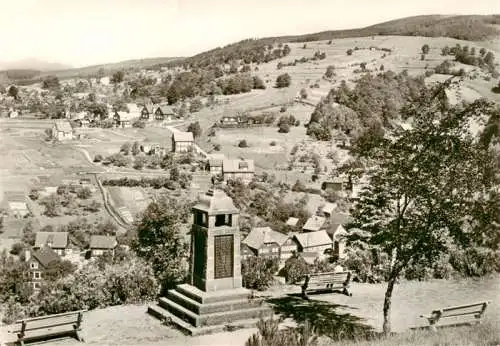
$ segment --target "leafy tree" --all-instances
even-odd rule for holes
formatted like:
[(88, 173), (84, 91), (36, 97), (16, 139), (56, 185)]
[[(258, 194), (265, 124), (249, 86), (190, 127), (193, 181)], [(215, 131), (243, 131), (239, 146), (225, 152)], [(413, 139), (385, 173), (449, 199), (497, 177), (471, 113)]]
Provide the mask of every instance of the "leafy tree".
[(202, 133), (202, 130), (200, 125), (198, 121), (191, 123), (188, 127), (187, 131), (193, 133), (193, 136), (195, 139), (200, 137)]
[(491, 51), (487, 53), (486, 54), (484, 57), (484, 62), (488, 65), (493, 66), (495, 57), (494, 56), (494, 55)]
[(486, 242), (499, 230), (491, 225), (491, 208), (486, 207), (499, 198), (492, 188), (495, 178), (493, 162), (488, 149), (468, 135), (467, 124), (471, 117), (492, 113), (492, 106), (482, 99), (466, 106), (451, 106), (442, 100), (447, 83), (422, 92), (416, 101), (405, 106), (402, 111), (404, 118), (414, 118), (414, 128), (397, 131), (393, 139), (384, 141), (365, 156), (378, 162), (378, 169), (371, 177), (370, 185), (363, 192), (352, 213), (355, 221), (352, 225), (365, 232), (351, 237), (356, 243), (386, 254), (393, 260), (387, 279), (388, 283), (383, 308), (384, 320), (383, 329), (386, 334), (390, 333), (391, 327), (390, 318), (392, 293), (395, 283), (406, 268), (417, 263), (430, 264), (453, 246), (471, 246)]
[(8, 92), (8, 96), (14, 97), (17, 101), (18, 98), (19, 90), (15, 85), (13, 85), (9, 87)]
[(247, 148), (248, 146), (248, 144), (246, 140), (244, 139), (243, 139), (239, 141), (238, 146), (238, 147), (243, 148)]
[(351, 56), (353, 54), (353, 50), (352, 49), (348, 49), (346, 53), (347, 53), (348, 56)]
[(120, 151), (120, 152), (124, 154), (124, 155), (128, 155), (130, 152), (132, 146), (130, 142), (126, 142), (121, 146)]
[(82, 187), (84, 188), (80, 188), (77, 192), (77, 197), (81, 199), (87, 199), (91, 197), (92, 195), (92, 194), (91, 190), (87, 187)]
[(253, 76), (253, 89), (266, 89), (265, 83), (264, 82), (261, 78), (257, 76)]
[(100, 154), (96, 154), (98, 155), (95, 155), (93, 162), (102, 162), (103, 158), (104, 157)]
[(194, 113), (199, 111), (203, 108), (203, 104), (201, 100), (197, 98), (193, 100), (190, 105), (189, 110), (190, 113)]
[(278, 270), (278, 260), (273, 258), (266, 258), (254, 256), (250, 256), (241, 262), (243, 283), (244, 287), (251, 289), (264, 290), (270, 286), (273, 281), (273, 277), (274, 273)]
[(32, 189), (31, 189), (29, 194), (29, 198), (34, 201), (38, 200), (38, 199), (40, 196), (38, 189), (34, 188)]
[(325, 77), (329, 79), (334, 77), (335, 75), (335, 67), (333, 65), (329, 65), (327, 68), (326, 72), (325, 73)]
[(304, 88), (303, 87), (300, 91), (300, 95), (301, 99), (307, 99), (308, 95), (307, 90)]
[(450, 49), (446, 44), (446, 46), (442, 48), (441, 55), (446, 56), (450, 54)]
[(484, 57), (484, 56), (486, 53), (486, 49), (483, 47), (482, 47), (479, 52), (482, 57)]
[(290, 130), (290, 125), (288, 123), (282, 122), (284, 123), (280, 123), (278, 132), (283, 133), (288, 133)]
[(281, 88), (290, 86), (291, 82), (291, 76), (287, 73), (286, 73), (278, 76), (276, 80), (276, 86), (277, 88)]
[(180, 176), (180, 174), (179, 170), (177, 166), (175, 166), (170, 169), (170, 180), (174, 181), (178, 181)]
[(137, 236), (133, 242), (132, 247), (139, 257), (143, 258), (151, 265), (156, 277), (164, 288), (170, 288), (186, 277), (186, 260), (187, 250), (180, 232), (180, 227), (187, 217), (189, 213), (189, 206), (181, 204), (178, 199), (165, 197), (161, 197), (149, 205), (144, 212), (141, 219), (138, 224), (136, 230)]
[(139, 142), (135, 141), (132, 145), (131, 149), (132, 155), (136, 156), (137, 155), (141, 152), (140, 150), (140, 146)]
[(60, 207), (61, 207), (60, 201), (57, 195), (58, 194), (51, 194), (45, 198), (39, 203), (45, 207), (45, 209), (44, 214), (50, 217), (55, 217), (61, 215), (61, 211)]
[(430, 49), (430, 48), (428, 44), (424, 44), (421, 48), (423, 54), (425, 55), (429, 53)]
[(284, 276), (287, 283), (293, 284), (301, 280), (305, 275), (309, 273), (309, 267), (306, 261), (298, 254), (294, 254), (294, 255), (286, 260), (284, 267), (280, 270), (280, 275)]
[(290, 47), (286, 44), (285, 44), (283, 48), (283, 56), (285, 56), (289, 55), (291, 51)]
[(119, 84), (119, 83), (123, 82), (125, 75), (124, 71), (120, 70), (121, 71), (116, 71), (116, 72), (112, 74), (111, 79), (110, 78), (111, 83), (115, 84)]

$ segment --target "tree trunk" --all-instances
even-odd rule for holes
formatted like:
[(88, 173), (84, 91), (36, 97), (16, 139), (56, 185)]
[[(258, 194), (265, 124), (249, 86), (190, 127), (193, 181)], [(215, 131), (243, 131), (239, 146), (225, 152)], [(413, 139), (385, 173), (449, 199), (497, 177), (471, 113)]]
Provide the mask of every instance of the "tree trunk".
[(385, 295), (383, 310), (384, 319), (383, 326), (383, 331), (385, 335), (389, 335), (391, 331), (391, 323), (390, 318), (391, 306), (391, 302), (393, 290), (397, 277), (397, 275), (394, 275), (389, 279), (387, 289)]

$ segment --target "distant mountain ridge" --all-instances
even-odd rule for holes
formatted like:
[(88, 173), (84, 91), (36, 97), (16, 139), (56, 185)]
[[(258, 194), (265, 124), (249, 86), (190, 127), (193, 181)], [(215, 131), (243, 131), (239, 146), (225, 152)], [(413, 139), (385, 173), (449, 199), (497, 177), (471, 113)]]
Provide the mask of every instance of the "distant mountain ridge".
[(72, 66), (65, 64), (57, 62), (51, 62), (42, 60), (35, 58), (24, 58), (19, 60), (13, 61), (0, 61), (0, 70), (35, 70), (43, 72), (55, 71), (60, 70), (67, 69), (71, 69)]

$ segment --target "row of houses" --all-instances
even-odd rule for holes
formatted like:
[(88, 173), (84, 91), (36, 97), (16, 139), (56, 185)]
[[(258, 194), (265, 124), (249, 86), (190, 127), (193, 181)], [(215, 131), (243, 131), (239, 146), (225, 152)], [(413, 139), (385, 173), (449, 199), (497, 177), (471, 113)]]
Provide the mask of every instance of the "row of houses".
[[(73, 250), (70, 246), (67, 232), (36, 232), (35, 243), (31, 250), (25, 251), (25, 260), (28, 266), (28, 272), (27, 283), (32, 286), (34, 290), (40, 289), (42, 283), (47, 273), (55, 268), (58, 263), (67, 256), (72, 254)], [(95, 258), (106, 253), (114, 254), (115, 249), (118, 245), (116, 237), (112, 236), (97, 235), (93, 235), (90, 239), (89, 249), (86, 256), (90, 258)]]
[(259, 256), (269, 258), (275, 258), (281, 261), (288, 259), (295, 253), (302, 254), (305, 259), (314, 259), (332, 255), (341, 259), (345, 257), (345, 237), (346, 233), (342, 226), (339, 227), (316, 231), (299, 233), (293, 232), (285, 234), (273, 230), (269, 227), (257, 227), (252, 229), (248, 235), (242, 242), (242, 259), (251, 256)]

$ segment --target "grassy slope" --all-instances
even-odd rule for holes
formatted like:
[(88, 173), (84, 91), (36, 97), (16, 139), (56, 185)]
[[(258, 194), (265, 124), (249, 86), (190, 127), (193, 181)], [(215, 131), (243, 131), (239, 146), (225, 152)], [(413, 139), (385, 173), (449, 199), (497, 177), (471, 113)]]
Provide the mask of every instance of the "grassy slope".
[[(378, 345), (383, 346), (404, 345), (496, 345), (493, 341), (500, 341), (499, 304), (497, 293), (500, 286), (500, 276), (477, 280), (471, 279), (455, 281), (436, 280), (429, 282), (403, 282), (395, 288), (393, 302), (393, 328), (398, 334), (388, 339), (374, 342), (361, 342), (360, 345)], [(252, 333), (256, 332), (255, 328), (198, 337), (186, 337), (177, 331), (162, 325), (156, 320), (146, 314), (146, 305), (129, 305), (89, 311), (84, 318), (83, 331), (87, 345), (147, 345), (151, 346), (170, 345), (242, 345)], [(285, 290), (279, 287), (267, 292), (276, 297), (272, 301), (277, 304), (277, 311), (299, 322), (306, 318), (313, 318), (323, 325), (332, 325), (334, 331), (341, 327), (351, 326), (356, 327), (369, 325), (379, 330), (381, 322), (384, 284), (354, 284), (352, 288), (352, 298), (337, 294), (312, 295), (313, 300), (306, 302), (300, 299), (285, 295)], [(434, 308), (485, 300), (493, 300), (485, 315), (485, 325), (480, 327), (446, 329), (435, 335), (420, 332), (416, 334), (408, 332), (408, 328), (417, 325), (418, 315), (429, 312)], [(335, 343), (330, 339), (322, 338), (321, 345), (353, 345), (344, 341)], [(80, 345), (76, 340), (69, 339), (51, 343), (57, 345)], [(0, 328), (0, 340), (3, 332), (6, 328)], [(298, 292), (300, 288), (294, 287), (294, 292)]]

